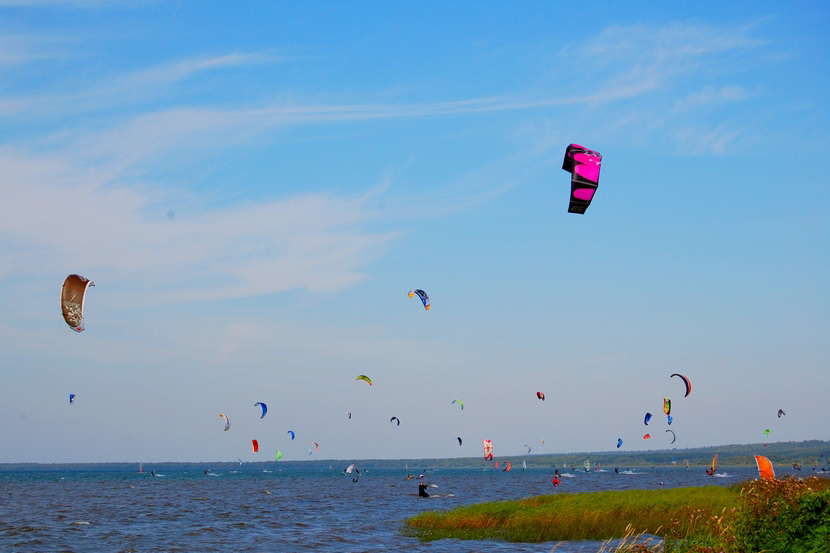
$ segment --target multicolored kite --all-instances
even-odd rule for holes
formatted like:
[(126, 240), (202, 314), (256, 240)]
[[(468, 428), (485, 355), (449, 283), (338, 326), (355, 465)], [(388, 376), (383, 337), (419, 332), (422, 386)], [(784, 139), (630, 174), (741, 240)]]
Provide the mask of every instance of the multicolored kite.
[(422, 290), (418, 289), (414, 289), (408, 293), (408, 297), (412, 298), (417, 294), (421, 300), (426, 310), (430, 310), (430, 302), (429, 298), (426, 293)]

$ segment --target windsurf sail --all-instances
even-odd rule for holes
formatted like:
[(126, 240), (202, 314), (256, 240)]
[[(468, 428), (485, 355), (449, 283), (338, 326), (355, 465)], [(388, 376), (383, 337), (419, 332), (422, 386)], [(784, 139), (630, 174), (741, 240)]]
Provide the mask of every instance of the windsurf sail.
[(507, 460), (505, 468), (503, 470), (506, 472), (511, 470), (511, 462)]
[(483, 443), (484, 455), (485, 460), (493, 460), (493, 448), (491, 440), (487, 439), (483, 439)]
[(523, 460), (522, 463), (522, 469), (525, 470), (527, 469), (527, 465), (525, 460)]
[(772, 464), (770, 460), (766, 457), (758, 455), (755, 455), (755, 460), (759, 471), (759, 475), (760, 479), (775, 479), (774, 469)]
[(590, 461), (587, 459), (586, 459), (583, 464), (583, 466), (586, 472), (587, 472), (590, 470), (591, 466)]

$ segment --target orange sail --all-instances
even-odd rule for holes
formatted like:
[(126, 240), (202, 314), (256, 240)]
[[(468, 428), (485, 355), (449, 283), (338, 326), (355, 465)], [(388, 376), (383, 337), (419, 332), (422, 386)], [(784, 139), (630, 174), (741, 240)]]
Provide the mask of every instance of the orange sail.
[(758, 455), (755, 455), (756, 464), (758, 468), (759, 472), (760, 479), (775, 479), (774, 469), (772, 464), (770, 460), (766, 457)]

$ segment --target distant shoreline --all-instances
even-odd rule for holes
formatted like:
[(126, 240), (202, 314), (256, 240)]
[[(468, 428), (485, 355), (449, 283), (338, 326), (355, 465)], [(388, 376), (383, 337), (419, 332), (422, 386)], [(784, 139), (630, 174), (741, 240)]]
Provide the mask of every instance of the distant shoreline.
[[(623, 467), (674, 466), (684, 469), (687, 459), (691, 467), (707, 466), (716, 452), (721, 466), (755, 466), (754, 455), (761, 454), (769, 458), (775, 465), (785, 469), (800, 460), (805, 475), (813, 473), (812, 468), (823, 453), (830, 456), (830, 441), (809, 440), (800, 442), (789, 442), (742, 444), (696, 448), (655, 450), (639, 452), (609, 451), (499, 456), (493, 461), (486, 461), (481, 457), (444, 458), (358, 459), (327, 459), (250, 461), (242, 464), (247, 467), (298, 469), (339, 470), (354, 462), (363, 469), (399, 469), (417, 473), (423, 469), (472, 469), (492, 467), (495, 461), (526, 462), (529, 469), (553, 469), (573, 465), (580, 470), (586, 458), (594, 466), (598, 463), (605, 467)], [(56, 462), (46, 463), (34, 462), (0, 463), (0, 472), (75, 471), (135, 471), (142, 462), (147, 470), (161, 466), (183, 470), (226, 469), (238, 467), (239, 463), (233, 460), (211, 461), (159, 461), (138, 459), (134, 461), (102, 462)]]

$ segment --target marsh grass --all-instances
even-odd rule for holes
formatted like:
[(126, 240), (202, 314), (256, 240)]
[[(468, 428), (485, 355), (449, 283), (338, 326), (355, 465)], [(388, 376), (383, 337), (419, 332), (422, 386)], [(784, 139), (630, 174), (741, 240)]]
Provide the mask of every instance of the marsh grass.
[(830, 553), (830, 480), (811, 477), (804, 480), (786, 477), (778, 480), (755, 480), (728, 487), (706, 487), (648, 490), (636, 490), (548, 495), (516, 501), (505, 501), (457, 508), (447, 512), (424, 512), (406, 521), (403, 533), (425, 540), (446, 538), (483, 539), (529, 542), (587, 540), (602, 541), (599, 553), (745, 553), (759, 551), (767, 553)]
[[(588, 493), (547, 495), (521, 500), (495, 502), (457, 508), (447, 512), (424, 512), (406, 521), (403, 533), (425, 540), (448, 538), (473, 539), (492, 539), (523, 542), (586, 540), (616, 540), (635, 534), (659, 535), (662, 528), (668, 528), (675, 520), (683, 519), (689, 509), (716, 515), (737, 505), (740, 489), (709, 486), (670, 489), (610, 491)], [(682, 522), (674, 528), (682, 530)]]

